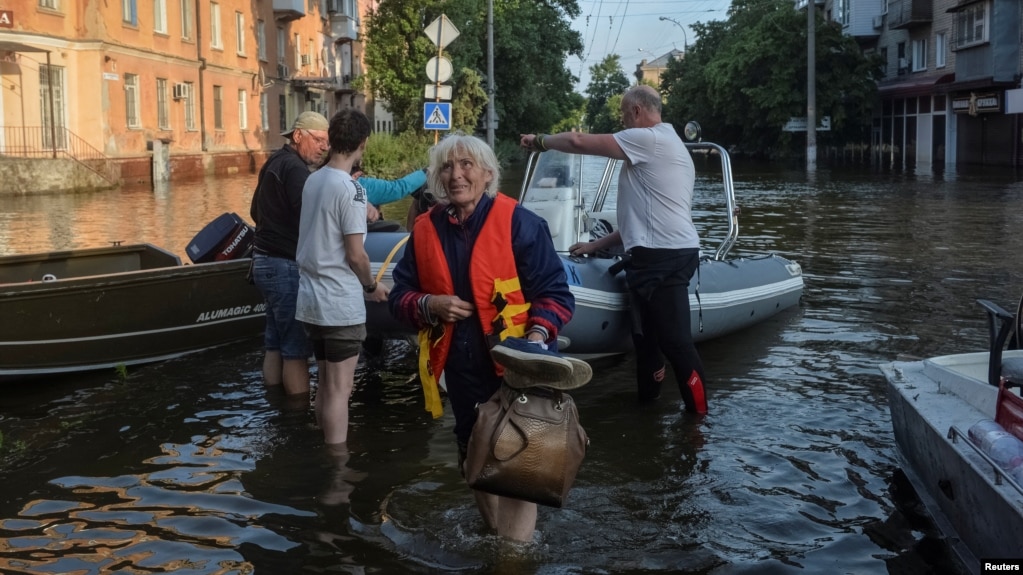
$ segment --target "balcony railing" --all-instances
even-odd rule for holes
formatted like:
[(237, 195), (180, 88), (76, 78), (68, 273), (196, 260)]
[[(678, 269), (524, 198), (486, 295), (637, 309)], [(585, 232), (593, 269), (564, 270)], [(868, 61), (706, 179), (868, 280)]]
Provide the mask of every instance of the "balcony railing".
[(906, 29), (925, 24), (931, 23), (933, 19), (933, 4), (932, 0), (890, 0), (888, 6), (888, 25), (889, 29)]
[(2, 126), (0, 130), (2, 137), (0, 141), (0, 156), (8, 156), (24, 158), (63, 158), (72, 160), (89, 170), (94, 172), (111, 184), (115, 183), (118, 177), (112, 163), (108, 157), (65, 127), (54, 128), (37, 126)]

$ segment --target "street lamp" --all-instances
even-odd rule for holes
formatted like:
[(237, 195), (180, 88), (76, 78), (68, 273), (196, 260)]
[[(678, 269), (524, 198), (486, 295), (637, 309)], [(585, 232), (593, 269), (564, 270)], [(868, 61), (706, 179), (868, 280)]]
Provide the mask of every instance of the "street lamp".
[(664, 16), (659, 17), (659, 21), (671, 21), (682, 30), (684, 37), (684, 52), (687, 52), (688, 44), (686, 31), (683, 25), (679, 23), (676, 19)]

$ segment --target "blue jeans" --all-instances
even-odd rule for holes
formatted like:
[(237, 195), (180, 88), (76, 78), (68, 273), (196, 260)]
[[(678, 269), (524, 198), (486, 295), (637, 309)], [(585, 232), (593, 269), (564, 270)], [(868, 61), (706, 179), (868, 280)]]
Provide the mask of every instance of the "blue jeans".
[(265, 349), (269, 351), (279, 351), (283, 360), (307, 359), (313, 352), (302, 322), (295, 319), (299, 277), (298, 263), (292, 260), (259, 254), (254, 254), (253, 278), (256, 286), (262, 294), (267, 304), (264, 343)]

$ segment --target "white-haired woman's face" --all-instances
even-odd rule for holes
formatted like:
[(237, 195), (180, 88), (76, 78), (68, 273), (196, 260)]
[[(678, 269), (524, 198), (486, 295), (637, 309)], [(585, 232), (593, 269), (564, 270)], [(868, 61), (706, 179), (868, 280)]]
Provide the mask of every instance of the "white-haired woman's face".
[(493, 174), (479, 164), (479, 162), (464, 150), (455, 148), (440, 168), (440, 182), (444, 189), (451, 204), (461, 208), (473, 208), (485, 192), (489, 183), (493, 180)]

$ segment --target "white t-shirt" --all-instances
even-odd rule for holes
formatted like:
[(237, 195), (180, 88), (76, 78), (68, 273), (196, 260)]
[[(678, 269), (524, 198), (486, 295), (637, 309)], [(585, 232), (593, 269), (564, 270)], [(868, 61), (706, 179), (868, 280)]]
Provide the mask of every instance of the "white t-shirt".
[(660, 123), (650, 128), (632, 128), (617, 132), (613, 136), (627, 157), (620, 172), (617, 200), (617, 218), (625, 250), (636, 247), (659, 248), (699, 248), (699, 238), (692, 221), (691, 213), (695, 175), (693, 159), (670, 123)]
[(362, 234), (364, 241), (367, 230), (367, 202), (365, 190), (347, 172), (329, 167), (323, 167), (310, 175), (303, 188), (297, 255), (300, 274), (295, 319), (311, 324), (335, 327), (363, 324), (366, 320), (366, 310), (361, 282), (349, 265), (344, 248), (344, 235)]

